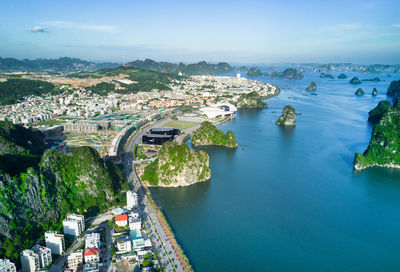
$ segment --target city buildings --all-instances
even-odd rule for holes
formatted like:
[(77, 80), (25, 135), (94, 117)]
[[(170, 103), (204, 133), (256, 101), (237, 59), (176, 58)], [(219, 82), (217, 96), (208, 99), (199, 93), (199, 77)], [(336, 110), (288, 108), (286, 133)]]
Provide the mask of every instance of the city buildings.
[(65, 244), (64, 235), (62, 234), (57, 234), (57, 232), (55, 231), (46, 231), (45, 233), (45, 237), (46, 247), (47, 247), (51, 250), (52, 254), (56, 254), (61, 255), (64, 253), (65, 248)]
[(83, 268), (83, 272), (98, 272), (99, 270), (99, 264), (97, 263), (86, 263)]
[(67, 260), (67, 262), (68, 268), (72, 269), (75, 271), (77, 271), (81, 269), (83, 265), (83, 251), (82, 249), (80, 250), (76, 250), (78, 251), (69, 254)]
[(138, 204), (138, 197), (136, 192), (132, 191), (128, 191), (126, 192), (127, 204), (127, 210), (133, 210)]
[(115, 224), (121, 227), (126, 226), (127, 226), (128, 222), (128, 215), (126, 214), (122, 214), (120, 215), (116, 215), (115, 218)]
[(16, 267), (14, 263), (10, 262), (10, 260), (6, 259), (0, 259), (0, 272), (16, 272)]
[(139, 214), (140, 213), (135, 212), (131, 212), (128, 216), (128, 221), (130, 230), (141, 229), (141, 220)]
[(63, 224), (64, 234), (76, 237), (80, 236), (83, 231), (84, 233), (85, 228), (84, 217), (83, 215), (72, 214), (68, 214), (66, 219), (63, 222)]

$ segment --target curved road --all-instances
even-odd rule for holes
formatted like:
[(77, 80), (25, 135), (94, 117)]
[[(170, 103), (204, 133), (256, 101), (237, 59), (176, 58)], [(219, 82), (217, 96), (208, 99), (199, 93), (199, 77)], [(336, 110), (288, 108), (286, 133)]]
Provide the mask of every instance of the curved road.
[(166, 271), (184, 271), (172, 246), (168, 238), (168, 236), (164, 231), (161, 224), (158, 220), (155, 212), (149, 203), (143, 187), (137, 176), (133, 166), (134, 166), (135, 161), (133, 161), (133, 148), (135, 144), (140, 144), (142, 135), (146, 133), (146, 131), (153, 127), (160, 127), (170, 121), (170, 118), (166, 118), (158, 121), (152, 122), (137, 131), (134, 135), (129, 138), (125, 144), (123, 157), (124, 169), (124, 173), (131, 187), (138, 193), (139, 201), (139, 208), (149, 228), (150, 232), (149, 236), (153, 238), (153, 243), (155, 243), (155, 248), (159, 253), (161, 265), (165, 267)]

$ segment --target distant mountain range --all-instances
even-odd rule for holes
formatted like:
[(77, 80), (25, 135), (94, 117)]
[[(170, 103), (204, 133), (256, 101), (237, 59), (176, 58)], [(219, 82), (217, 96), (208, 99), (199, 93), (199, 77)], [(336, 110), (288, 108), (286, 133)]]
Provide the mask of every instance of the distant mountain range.
[(180, 64), (165, 62), (157, 62), (153, 60), (149, 59), (145, 59), (144, 61), (138, 60), (131, 62), (127, 63), (126, 66), (134, 67), (134, 68), (154, 71), (162, 73), (176, 73), (184, 75), (210, 75), (228, 73), (232, 73), (240, 71), (247, 71), (247, 67), (243, 66), (239, 68), (234, 67), (229, 64), (225, 62), (221, 62), (216, 64), (206, 63), (208, 62), (203, 61), (196, 63), (190, 64), (186, 64), (180, 63)]
[(113, 68), (121, 65), (117, 63), (107, 63), (109, 62), (99, 63), (91, 62), (83, 60), (76, 58), (64, 57), (56, 59), (38, 59), (30, 60), (28, 59), (18, 60), (14, 58), (0, 58), (0, 72), (33, 71), (65, 72), (72, 71), (92, 71), (104, 68)]

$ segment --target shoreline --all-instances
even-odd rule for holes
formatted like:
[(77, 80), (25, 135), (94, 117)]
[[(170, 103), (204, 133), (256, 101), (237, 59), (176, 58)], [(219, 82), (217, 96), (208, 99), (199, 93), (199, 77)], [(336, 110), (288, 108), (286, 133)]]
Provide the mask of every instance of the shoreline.
[(400, 165), (398, 164), (383, 164), (385, 165), (378, 164), (374, 163), (376, 164), (373, 164), (365, 166), (353, 165), (354, 169), (354, 170), (359, 171), (366, 170), (364, 169), (376, 167), (381, 168), (386, 168), (391, 169), (389, 168), (396, 169), (400, 169)]

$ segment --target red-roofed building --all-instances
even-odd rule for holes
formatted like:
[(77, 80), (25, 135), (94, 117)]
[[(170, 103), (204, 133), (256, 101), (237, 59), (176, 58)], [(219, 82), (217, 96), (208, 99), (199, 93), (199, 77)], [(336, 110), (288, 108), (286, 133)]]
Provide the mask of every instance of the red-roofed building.
[(123, 227), (121, 226), (126, 226), (128, 223), (128, 216), (127, 214), (123, 214), (121, 215), (116, 215), (115, 218), (115, 222), (117, 225)]
[(99, 262), (100, 260), (100, 250), (96, 248), (86, 248), (84, 252), (84, 257), (85, 263), (95, 262)]

